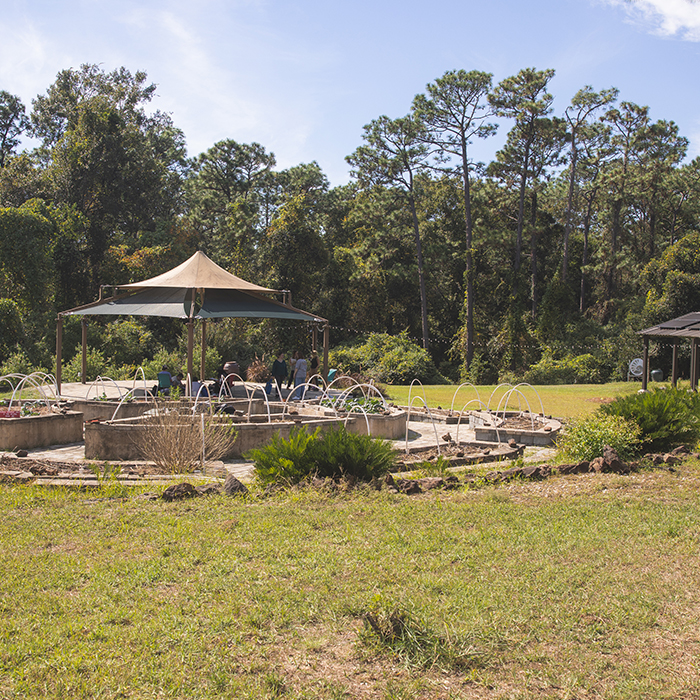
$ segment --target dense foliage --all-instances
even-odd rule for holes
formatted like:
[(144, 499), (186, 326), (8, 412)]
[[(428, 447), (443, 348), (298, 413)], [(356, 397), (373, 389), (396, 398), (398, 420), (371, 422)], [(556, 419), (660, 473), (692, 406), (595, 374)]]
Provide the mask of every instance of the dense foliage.
[(645, 452), (660, 452), (683, 442), (693, 446), (700, 437), (700, 396), (695, 392), (689, 392), (683, 389), (661, 388), (649, 391), (618, 398), (609, 404), (601, 406), (599, 411), (602, 415), (621, 417), (638, 425), (640, 429), (640, 439)]
[[(119, 284), (149, 277), (177, 265), (199, 248), (233, 273), (270, 288), (288, 290), (293, 304), (330, 320), (335, 365), (388, 382), (458, 380), (485, 382), (524, 377), (535, 382), (598, 382), (625, 377), (627, 363), (641, 351), (636, 329), (697, 309), (700, 301), (700, 158), (686, 161), (688, 141), (666, 117), (653, 121), (648, 108), (620, 99), (616, 89), (581, 88), (558, 116), (549, 87), (555, 71), (527, 68), (494, 84), (491, 73), (450, 70), (418, 94), (403, 118), (379, 117), (357, 131), (362, 143), (349, 157), (353, 183), (333, 188), (315, 161), (276, 171), (276, 158), (261, 145), (225, 139), (188, 158), (183, 134), (169, 115), (149, 109), (156, 91), (144, 72), (85, 65), (61, 71), (28, 112), (16, 97), (0, 89), (0, 113), (7, 138), (0, 149), (0, 303), (0, 362), (50, 368), (54, 361), (54, 313), (96, 299), (101, 284)], [(180, 355), (186, 341), (181, 323), (162, 319), (132, 320), (114, 325), (91, 319), (88, 340), (101, 354), (90, 362), (122, 374), (157, 356)], [(244, 371), (256, 355), (274, 357), (280, 350), (310, 352), (310, 332), (303, 324), (279, 321), (247, 322), (229, 320), (210, 328), (210, 347), (223, 359), (237, 359)], [(496, 117), (509, 131), (493, 162), (476, 166), (468, 152), (474, 139), (489, 139), (497, 131)], [(64, 357), (69, 363), (80, 343), (79, 324), (65, 324)], [(671, 352), (662, 344), (654, 344), (651, 362), (668, 372)], [(21, 151), (23, 135), (31, 136), (36, 147)], [(681, 347), (681, 372), (688, 365), (688, 352)]]
[(322, 433), (319, 428), (310, 435), (304, 426), (293, 428), (289, 438), (285, 439), (276, 434), (267, 446), (250, 450), (245, 457), (254, 461), (256, 478), (263, 484), (295, 484), (314, 476), (321, 478), (349, 478), (367, 482), (386, 474), (395, 463), (396, 455), (391, 443), (366, 435), (359, 435), (348, 431), (341, 425)]

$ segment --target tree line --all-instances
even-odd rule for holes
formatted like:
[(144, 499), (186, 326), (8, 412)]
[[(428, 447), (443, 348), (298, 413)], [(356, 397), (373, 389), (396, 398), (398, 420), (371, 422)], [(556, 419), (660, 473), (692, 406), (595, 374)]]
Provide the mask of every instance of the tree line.
[[(491, 73), (450, 70), (418, 93), (402, 118), (381, 116), (364, 126), (360, 145), (348, 157), (352, 183), (332, 188), (316, 161), (277, 171), (274, 155), (259, 144), (224, 139), (196, 157), (187, 157), (185, 138), (168, 113), (146, 111), (156, 89), (144, 72), (85, 65), (59, 72), (55, 82), (27, 108), (17, 97), (0, 90), (0, 361), (21, 354), (31, 362), (50, 366), (54, 313), (96, 299), (101, 284), (123, 284), (164, 272), (199, 248), (234, 274), (271, 288), (290, 290), (293, 304), (330, 319), (334, 343), (357, 341), (372, 333), (407, 334), (423, 346), (445, 377), (485, 382), (513, 376), (545, 381), (599, 381), (619, 376), (639, 348), (635, 329), (700, 307), (699, 199), (700, 158), (686, 163), (688, 142), (673, 121), (652, 120), (648, 108), (620, 99), (618, 89), (584, 86), (561, 114), (555, 115), (549, 86), (555, 71), (527, 68), (495, 84)], [(232, 323), (213, 331), (222, 353), (267, 352), (305, 342), (302, 329), (278, 323)], [(166, 343), (176, 343), (181, 329), (166, 320), (121, 321), (132, 333), (158, 335)], [(505, 143), (490, 163), (475, 163), (469, 152), (475, 140), (492, 138), (499, 128), (508, 128)], [(21, 150), (22, 135), (31, 136), (39, 145)]]

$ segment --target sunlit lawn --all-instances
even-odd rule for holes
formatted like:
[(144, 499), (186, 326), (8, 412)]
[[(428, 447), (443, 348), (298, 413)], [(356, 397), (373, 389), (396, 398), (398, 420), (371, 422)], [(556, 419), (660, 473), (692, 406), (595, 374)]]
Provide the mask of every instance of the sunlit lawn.
[[(593, 411), (602, 403), (618, 396), (638, 391), (641, 387), (640, 382), (621, 382), (599, 385), (567, 385), (519, 386), (517, 391), (511, 393), (508, 406), (517, 407), (519, 401), (521, 407), (529, 407), (536, 412), (541, 412), (540, 400), (545, 413), (556, 417), (567, 418), (585, 415)], [(480, 386), (434, 385), (424, 386), (417, 384), (411, 386), (389, 386), (388, 392), (392, 400), (400, 405), (408, 405), (410, 390), (412, 406), (420, 407), (425, 400), (429, 407), (436, 407), (461, 409), (470, 401), (469, 408), (477, 407), (475, 398), (495, 409), (511, 386)]]

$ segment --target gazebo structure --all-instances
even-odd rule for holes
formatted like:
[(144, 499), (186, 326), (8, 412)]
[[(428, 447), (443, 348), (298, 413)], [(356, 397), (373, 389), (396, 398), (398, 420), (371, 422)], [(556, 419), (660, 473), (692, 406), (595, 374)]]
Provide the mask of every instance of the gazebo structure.
[(692, 312), (638, 332), (643, 338), (643, 358), (642, 388), (646, 389), (648, 384), (649, 372), (648, 352), (650, 339), (671, 339), (673, 343), (672, 370), (672, 384), (676, 386), (678, 375), (678, 349), (679, 341), (686, 339), (691, 341), (690, 373), (690, 384), (693, 391), (697, 390), (699, 375), (699, 358), (698, 347), (700, 343), (700, 312)]
[[(204, 378), (206, 343), (206, 320), (229, 317), (260, 318), (272, 318), (313, 322), (313, 350), (317, 345), (318, 326), (323, 327), (323, 374), (327, 377), (328, 369), (329, 329), (327, 320), (291, 306), (287, 293), (262, 287), (246, 281), (228, 272), (213, 262), (203, 252), (198, 251), (184, 263), (156, 277), (136, 283), (113, 286), (114, 295), (103, 299), (103, 291), (111, 285), (101, 288), (99, 301), (58, 313), (56, 341), (56, 380), (60, 394), (62, 359), (62, 325), (64, 316), (82, 316), (82, 382), (86, 382), (86, 358), (87, 334), (85, 317), (93, 315), (134, 315), (180, 318), (186, 321), (188, 332), (187, 355), (187, 372), (192, 374), (193, 354), (194, 320), (202, 320), (202, 336), (201, 377)], [(284, 294), (283, 303), (271, 297), (277, 294)]]

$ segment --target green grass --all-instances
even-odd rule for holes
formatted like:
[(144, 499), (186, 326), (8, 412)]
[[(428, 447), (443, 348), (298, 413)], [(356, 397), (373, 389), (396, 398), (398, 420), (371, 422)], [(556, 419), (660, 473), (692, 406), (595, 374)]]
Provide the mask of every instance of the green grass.
[[(604, 402), (638, 391), (641, 387), (640, 382), (621, 382), (599, 385), (548, 385), (531, 387), (521, 387), (522, 397), (515, 393), (511, 394), (508, 407), (518, 409), (518, 397), (522, 408), (529, 406), (536, 413), (541, 412), (540, 399), (547, 415), (563, 418), (581, 417), (591, 413)], [(458, 385), (433, 385), (422, 387), (416, 384), (411, 391), (411, 398), (416, 397), (426, 400), (429, 407), (449, 409), (452, 405)], [(477, 398), (477, 392), (471, 387), (462, 387), (454, 400), (454, 410), (461, 410), (467, 402)], [(388, 391), (391, 400), (400, 405), (407, 405), (409, 394), (409, 386), (389, 386)], [(497, 386), (477, 386), (478, 396), (486, 405)], [(499, 402), (509, 387), (501, 387), (493, 396), (490, 403), (493, 409), (498, 408)], [(412, 404), (415, 408), (424, 404), (419, 400)], [(478, 404), (472, 403), (470, 409)]]
[(664, 699), (697, 697), (700, 692), (697, 631), (700, 620), (700, 463), (688, 462), (677, 471), (553, 478), (544, 482), (407, 497), (366, 490), (332, 494), (300, 489), (246, 500), (217, 496), (177, 503), (106, 498), (27, 487), (0, 487), (0, 574), (0, 698), (431, 698), (557, 698)]

